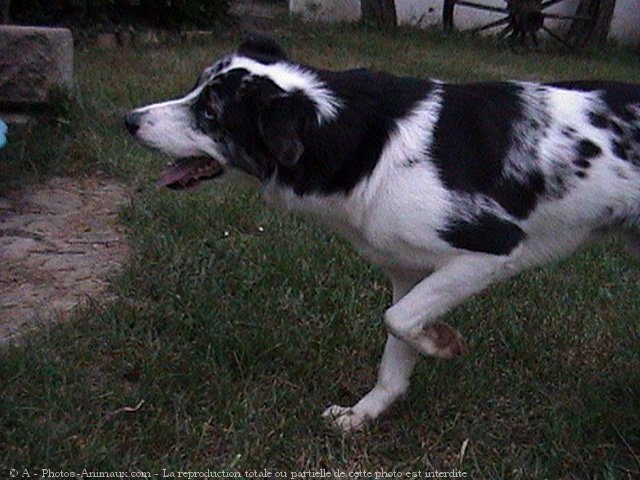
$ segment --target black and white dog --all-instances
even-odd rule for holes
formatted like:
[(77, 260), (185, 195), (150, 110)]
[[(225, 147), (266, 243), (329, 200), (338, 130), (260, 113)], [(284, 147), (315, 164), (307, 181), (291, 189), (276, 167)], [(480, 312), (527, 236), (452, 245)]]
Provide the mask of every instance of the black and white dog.
[(266, 200), (287, 209), (310, 213), (346, 237), (366, 260), (383, 268), (393, 284), (393, 303), (384, 316), (388, 335), (376, 386), (352, 407), (330, 406), (324, 413), (345, 431), (359, 429), (386, 410), (407, 389), (411, 372), (420, 354), (450, 358), (466, 350), (461, 334), (438, 319), (470, 296), (529, 267), (536, 266), (568, 254), (582, 244), (619, 231), (627, 238), (630, 252), (640, 254), (640, 85), (606, 82), (574, 82), (547, 84), (516, 82), (453, 84), (414, 78), (403, 78), (364, 69), (336, 72), (322, 70), (292, 62), (275, 42), (257, 35), (246, 39), (237, 51), (206, 69), (185, 97), (132, 110), (124, 119), (129, 132), (144, 144), (172, 157), (158, 185), (182, 189), (235, 168), (261, 180)]

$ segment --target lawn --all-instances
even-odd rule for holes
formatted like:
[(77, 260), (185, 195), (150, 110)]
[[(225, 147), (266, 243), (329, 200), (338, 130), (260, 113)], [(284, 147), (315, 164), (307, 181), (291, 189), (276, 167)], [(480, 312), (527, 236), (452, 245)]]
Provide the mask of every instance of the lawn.
[[(468, 356), (451, 361), (424, 360), (417, 368), (409, 395), (366, 431), (346, 438), (319, 419), (326, 405), (353, 403), (373, 385), (385, 335), (381, 317), (390, 300), (390, 287), (380, 272), (361, 261), (346, 244), (309, 221), (267, 209), (252, 186), (210, 185), (192, 194), (155, 190), (154, 181), (164, 161), (130, 141), (120, 123), (126, 109), (185, 92), (205, 65), (237, 46), (238, 34), (223, 34), (207, 43), (106, 51), (82, 47), (77, 50), (77, 102), (65, 109), (51, 127), (15, 143), (3, 168), (17, 183), (61, 172), (83, 174), (99, 169), (127, 183), (135, 198), (122, 212), (122, 221), (131, 228), (132, 257), (126, 269), (112, 281), (114, 300), (81, 308), (71, 322), (28, 336), (22, 344), (0, 350), (0, 478), (14, 469), (69, 471), (145, 471), (162, 478), (164, 471), (222, 472), (269, 471), (417, 472), (458, 470), (475, 479), (640, 479), (640, 266), (627, 258), (618, 242), (595, 247), (550, 268), (530, 271), (473, 299), (446, 316), (472, 343)], [(396, 73), (462, 81), (516, 78), (534, 80), (593, 78), (639, 81), (639, 55), (607, 48), (570, 55), (562, 52), (514, 52), (499, 45), (431, 32), (380, 33), (366, 28), (323, 28), (284, 22), (275, 33), (294, 59), (332, 69), (366, 66)], [(31, 158), (23, 167), (14, 166), (17, 158)]]

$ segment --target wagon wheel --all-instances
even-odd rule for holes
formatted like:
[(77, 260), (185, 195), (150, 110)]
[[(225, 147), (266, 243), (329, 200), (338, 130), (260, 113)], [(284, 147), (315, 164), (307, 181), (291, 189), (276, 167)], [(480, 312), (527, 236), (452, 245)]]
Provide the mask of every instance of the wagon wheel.
[[(563, 45), (572, 49), (583, 45), (589, 41), (591, 34), (596, 30), (596, 26), (602, 26), (604, 19), (609, 22), (616, 1), (606, 0), (581, 0), (573, 14), (561, 14), (550, 11), (551, 7), (564, 3), (571, 2), (573, 0), (503, 0), (504, 6), (491, 5), (485, 0), (444, 0), (443, 15), (443, 24), (446, 29), (453, 29), (455, 25), (455, 18), (464, 9), (473, 9), (493, 13), (495, 18), (481, 25), (463, 30), (472, 33), (486, 32), (494, 33), (500, 39), (508, 38), (512, 41), (526, 46), (529, 38), (534, 45), (538, 45), (540, 32), (545, 32), (550, 38)], [(548, 25), (549, 21), (555, 21), (557, 28), (551, 29)]]

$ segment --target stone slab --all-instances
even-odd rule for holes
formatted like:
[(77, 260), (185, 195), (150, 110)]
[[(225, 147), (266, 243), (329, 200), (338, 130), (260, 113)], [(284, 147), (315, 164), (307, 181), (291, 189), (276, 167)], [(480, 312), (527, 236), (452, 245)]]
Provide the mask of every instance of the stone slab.
[(23, 128), (29, 125), (34, 120), (34, 116), (23, 113), (9, 112), (0, 110), (0, 117), (5, 123), (11, 127)]
[(29, 27), (24, 26), (2, 25), (0, 29), (0, 109), (10, 110), (44, 104), (58, 100), (60, 95), (71, 97), (73, 86), (73, 38), (70, 30), (61, 28)]

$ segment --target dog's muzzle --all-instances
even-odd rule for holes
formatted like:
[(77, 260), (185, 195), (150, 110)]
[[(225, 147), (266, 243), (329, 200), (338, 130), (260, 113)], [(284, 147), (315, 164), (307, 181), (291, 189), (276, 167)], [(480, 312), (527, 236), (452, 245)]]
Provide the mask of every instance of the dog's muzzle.
[[(214, 158), (206, 155), (201, 155), (174, 159), (165, 165), (164, 171), (162, 173), (156, 184), (159, 188), (166, 187), (177, 190), (190, 189), (204, 181), (212, 179), (221, 175), (224, 171), (222, 164)], [(136, 136), (141, 126), (142, 118), (146, 113), (134, 110), (125, 115), (124, 120), (125, 127), (132, 136)]]

